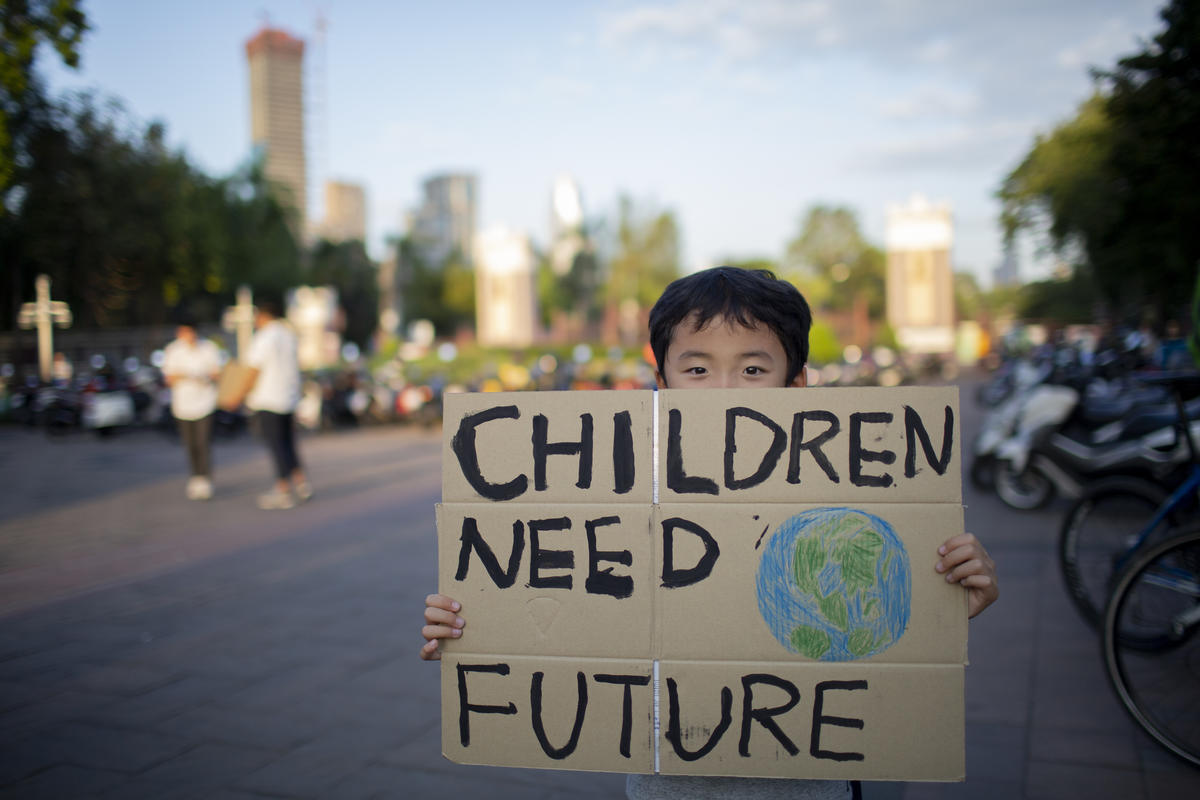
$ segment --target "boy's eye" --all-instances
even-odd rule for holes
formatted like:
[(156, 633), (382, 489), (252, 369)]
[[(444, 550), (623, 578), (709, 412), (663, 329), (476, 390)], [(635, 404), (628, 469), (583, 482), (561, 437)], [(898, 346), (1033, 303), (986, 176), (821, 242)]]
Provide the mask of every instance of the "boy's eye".
[(701, 366), (694, 366), (688, 368), (684, 370), (685, 373), (695, 375), (701, 375), (706, 374), (707, 370)]
[(765, 374), (763, 368), (756, 366), (747, 366), (744, 371), (747, 375), (758, 375)]

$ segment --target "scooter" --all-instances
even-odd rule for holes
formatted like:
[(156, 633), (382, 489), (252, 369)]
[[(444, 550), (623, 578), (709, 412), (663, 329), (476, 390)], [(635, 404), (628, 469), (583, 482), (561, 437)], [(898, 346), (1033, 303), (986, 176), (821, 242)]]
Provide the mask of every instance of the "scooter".
[[(1023, 511), (1041, 507), (1057, 496), (1077, 500), (1088, 482), (1117, 474), (1141, 477), (1160, 482), (1190, 457), (1185, 442), (1176, 428), (1177, 412), (1171, 404), (1136, 405), (1112, 420), (1112, 408), (1104, 415), (1102, 406), (1081, 406), (1081, 391), (1067, 386), (1042, 385), (1028, 395), (1020, 411), (1016, 431), (995, 448), (996, 464), (994, 478), (997, 495), (1009, 506)], [(1185, 405), (1189, 420), (1200, 419), (1200, 397)], [(1200, 421), (1194, 427), (1200, 433)]]

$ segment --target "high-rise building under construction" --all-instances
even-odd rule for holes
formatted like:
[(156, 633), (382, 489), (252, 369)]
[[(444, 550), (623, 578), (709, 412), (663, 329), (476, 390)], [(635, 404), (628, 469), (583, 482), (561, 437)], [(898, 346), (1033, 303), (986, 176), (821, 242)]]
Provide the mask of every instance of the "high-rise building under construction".
[(303, 68), (304, 42), (283, 31), (264, 27), (245, 44), (250, 73), (251, 135), (253, 145), (264, 150), (264, 174), (279, 193), (280, 198), (293, 212), (293, 230), (299, 238), (306, 234), (307, 205), (303, 86)]

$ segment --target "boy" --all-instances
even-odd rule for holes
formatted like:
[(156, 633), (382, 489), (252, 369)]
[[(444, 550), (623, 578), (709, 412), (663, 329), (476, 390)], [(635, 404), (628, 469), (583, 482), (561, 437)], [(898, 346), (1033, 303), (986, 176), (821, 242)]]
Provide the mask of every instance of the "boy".
[[(659, 388), (776, 388), (805, 386), (811, 312), (802, 295), (789, 283), (764, 270), (717, 267), (676, 280), (668, 286), (650, 313), (650, 340), (658, 367), (656, 378)], [(815, 781), (648, 775), (629, 775), (626, 794), (631, 799), (678, 797), (758, 797), (847, 798), (858, 796), (857, 788), (844, 781)], [(950, 538), (939, 547), (935, 570), (968, 590), (969, 617), (975, 617), (998, 597), (995, 566), (980, 542), (971, 533)], [(459, 602), (436, 593), (426, 598), (424, 637), (421, 659), (440, 660), (439, 639), (461, 637), (464, 625)]]

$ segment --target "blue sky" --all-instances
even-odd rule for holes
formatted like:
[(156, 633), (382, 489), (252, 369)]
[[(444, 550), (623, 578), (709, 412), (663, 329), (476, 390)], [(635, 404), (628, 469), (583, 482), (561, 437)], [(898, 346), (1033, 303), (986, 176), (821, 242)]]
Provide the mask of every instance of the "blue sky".
[[(307, 91), (316, 89), (313, 39), (318, 11), (328, 20), (324, 58), (328, 107), (323, 122), (309, 117), (310, 181), (334, 178), (359, 182), (367, 189), (369, 248), (379, 258), (387, 235), (402, 232), (404, 212), (417, 204), (420, 179), (442, 170), (470, 170), (480, 177), (481, 225), (506, 224), (547, 240), (551, 181), (569, 173), (580, 183), (588, 216), (613, 215), (619, 193), (676, 213), (683, 235), (685, 267), (693, 270), (732, 257), (781, 257), (808, 207), (817, 202), (852, 206), (870, 240), (882, 245), (885, 208), (917, 193), (952, 204), (956, 220), (955, 266), (986, 278), (1001, 255), (994, 190), (1039, 133), (1068, 117), (1091, 90), (1088, 66), (1107, 67), (1160, 30), (1157, 1), (1071, 0), (976, 3), (953, 0), (713, 0), (550, 2), (400, 2), (277, 0), (172, 3), (143, 0), (84, 0), (92, 26), (78, 73), (63, 69), (45, 51), (42, 70), (54, 90), (90, 88), (119, 97), (136, 120), (166, 122), (169, 140), (211, 174), (228, 173), (249, 156), (249, 105), (244, 43), (266, 21), (309, 41)], [(1027, 278), (1046, 269), (1025, 263)]]

